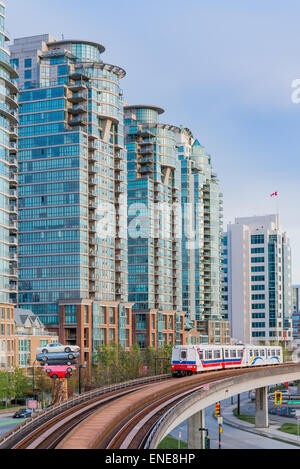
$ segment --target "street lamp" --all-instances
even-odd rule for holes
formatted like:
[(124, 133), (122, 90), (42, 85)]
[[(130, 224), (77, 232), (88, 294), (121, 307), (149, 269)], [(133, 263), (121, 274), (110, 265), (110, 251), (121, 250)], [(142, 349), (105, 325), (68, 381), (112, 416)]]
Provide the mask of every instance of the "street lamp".
[(81, 393), (81, 369), (85, 368), (88, 366), (85, 364), (81, 364), (78, 366), (79, 370), (79, 396)]

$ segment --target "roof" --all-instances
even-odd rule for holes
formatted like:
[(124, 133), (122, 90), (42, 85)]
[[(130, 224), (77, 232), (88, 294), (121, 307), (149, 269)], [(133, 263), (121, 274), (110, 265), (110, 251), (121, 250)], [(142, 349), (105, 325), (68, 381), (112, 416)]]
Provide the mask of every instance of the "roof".
[(162, 108), (157, 106), (140, 104), (141, 105), (126, 105), (124, 108), (124, 110), (137, 109), (148, 109), (156, 111), (160, 116), (162, 114), (166, 111)]
[(90, 45), (95, 47), (98, 48), (100, 53), (102, 53), (105, 51), (105, 47), (102, 44), (91, 41), (84, 40), (78, 39), (68, 39), (66, 40), (60, 40), (47, 43), (48, 46), (59, 45), (74, 43), (78, 44), (78, 43)]

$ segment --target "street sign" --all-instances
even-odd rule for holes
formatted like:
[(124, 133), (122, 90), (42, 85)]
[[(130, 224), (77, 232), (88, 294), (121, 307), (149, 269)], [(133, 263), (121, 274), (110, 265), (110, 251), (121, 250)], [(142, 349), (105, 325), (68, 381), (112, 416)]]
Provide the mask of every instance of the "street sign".
[(219, 416), (217, 420), (219, 425), (223, 425), (223, 417), (220, 416), (220, 418)]
[(37, 409), (37, 401), (35, 400), (28, 400), (27, 408), (28, 407), (30, 409)]

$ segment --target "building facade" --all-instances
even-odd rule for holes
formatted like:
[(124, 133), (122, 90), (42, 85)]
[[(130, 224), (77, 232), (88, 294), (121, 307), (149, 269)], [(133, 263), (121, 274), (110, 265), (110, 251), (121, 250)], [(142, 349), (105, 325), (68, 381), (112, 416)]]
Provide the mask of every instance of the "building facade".
[(133, 302), (133, 340), (143, 348), (150, 346), (162, 346), (166, 344), (180, 344), (182, 339), (183, 327), (181, 265), (181, 237), (180, 228), (181, 224), (173, 205), (180, 207), (180, 170), (176, 147), (176, 135), (181, 131), (178, 127), (160, 123), (158, 118), (164, 111), (159, 107), (143, 105), (125, 106), (125, 130), (127, 153), (128, 183), (128, 283), (129, 301)]
[[(159, 123), (159, 116), (164, 112), (160, 107), (139, 105), (125, 107), (125, 131), (127, 147), (128, 175), (128, 226), (129, 300), (134, 303), (133, 309), (134, 339), (141, 347), (167, 344), (186, 343), (230, 343), (230, 328), (228, 322), (223, 320), (221, 308), (221, 254), (222, 198), (217, 177), (212, 170), (210, 157), (188, 129), (182, 129), (176, 126)], [(186, 318), (182, 329), (182, 315)], [(164, 324), (170, 324), (168, 333)]]
[(15, 326), (14, 339), (15, 345), (14, 349), (15, 359), (15, 366), (25, 369), (32, 369), (33, 366), (39, 366), (39, 363), (36, 359), (36, 349), (47, 345), (48, 344), (58, 342), (58, 337), (55, 333), (51, 333), (46, 330), (45, 326), (38, 317), (29, 310), (15, 308)]
[[(25, 38), (16, 39), (11, 47), (11, 63), (18, 68), (20, 95), (19, 150), (19, 290), (18, 303), (20, 308), (31, 309), (47, 327), (57, 331), (61, 342), (78, 343), (82, 348), (81, 360), (89, 361), (93, 349), (106, 342), (107, 336), (116, 338), (126, 349), (132, 344), (129, 329), (131, 306), (128, 302), (127, 283), (126, 152), (124, 146), (123, 105), (120, 81), (126, 74), (122, 68), (102, 62), (102, 55), (105, 49), (101, 44), (86, 41), (72, 40), (59, 41), (50, 34)], [(102, 322), (108, 310), (118, 320), (110, 327)]]
[(278, 214), (245, 218), (237, 218), (234, 224), (229, 224), (223, 238), (223, 310), (231, 322), (233, 338), (244, 343), (256, 344), (263, 343), (267, 344), (284, 342), (289, 347), (292, 340), (292, 326), (291, 322), (292, 312), (291, 263), (291, 252), (288, 234), (281, 230)]
[(292, 295), (293, 310), (292, 319), (293, 335), (293, 339), (294, 345), (299, 346), (300, 344), (300, 285), (293, 285), (292, 290)]
[(17, 232), (18, 228), (17, 223), (17, 137), (18, 111), (18, 90), (16, 81), (18, 77), (16, 69), (10, 62), (10, 54), (6, 42), (10, 40), (9, 35), (5, 28), (5, 6), (1, 1), (0, 6), (0, 368), (10, 369), (15, 364), (14, 351), (14, 305), (17, 299)]
[(181, 178), (182, 232), (182, 304), (186, 319), (197, 322), (197, 328), (200, 334), (200, 343), (230, 344), (230, 325), (223, 317), (221, 303), (222, 245), (222, 234), (223, 202), (219, 181), (212, 167), (210, 156), (188, 128), (184, 128), (177, 136), (177, 150), (180, 163)]

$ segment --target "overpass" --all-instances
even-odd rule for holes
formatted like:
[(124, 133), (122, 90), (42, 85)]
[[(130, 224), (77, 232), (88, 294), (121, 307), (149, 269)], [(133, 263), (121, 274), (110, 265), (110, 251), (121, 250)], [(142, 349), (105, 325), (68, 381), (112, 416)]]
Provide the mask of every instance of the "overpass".
[(170, 432), (184, 421), (188, 419), (188, 445), (189, 449), (198, 449), (204, 447), (204, 434), (198, 430), (205, 427), (205, 421), (204, 412), (207, 407), (238, 394), (252, 390), (256, 390), (256, 405), (255, 426), (258, 428), (267, 428), (269, 424), (268, 417), (268, 386), (276, 385), (280, 383), (296, 381), (300, 391), (300, 364), (290, 363), (279, 366), (274, 366), (252, 369), (250, 373), (210, 383), (202, 389), (193, 393), (178, 403), (165, 415), (159, 420), (149, 436), (146, 444), (147, 448), (152, 449), (156, 448), (162, 439), (167, 436)]
[(300, 382), (300, 363), (286, 363), (281, 365), (211, 371), (180, 379), (175, 379), (168, 375), (144, 378), (99, 389), (79, 396), (38, 414), (4, 436), (0, 441), (0, 448), (41, 449), (152, 449), (157, 448), (159, 442), (184, 420), (188, 420), (188, 442), (190, 450), (202, 448), (202, 439), (203, 433), (198, 430), (205, 427), (204, 416), (204, 408), (230, 397), (253, 389), (257, 389), (256, 410), (256, 426), (261, 428), (268, 427), (268, 410), (267, 387), (280, 383), (295, 381)]

